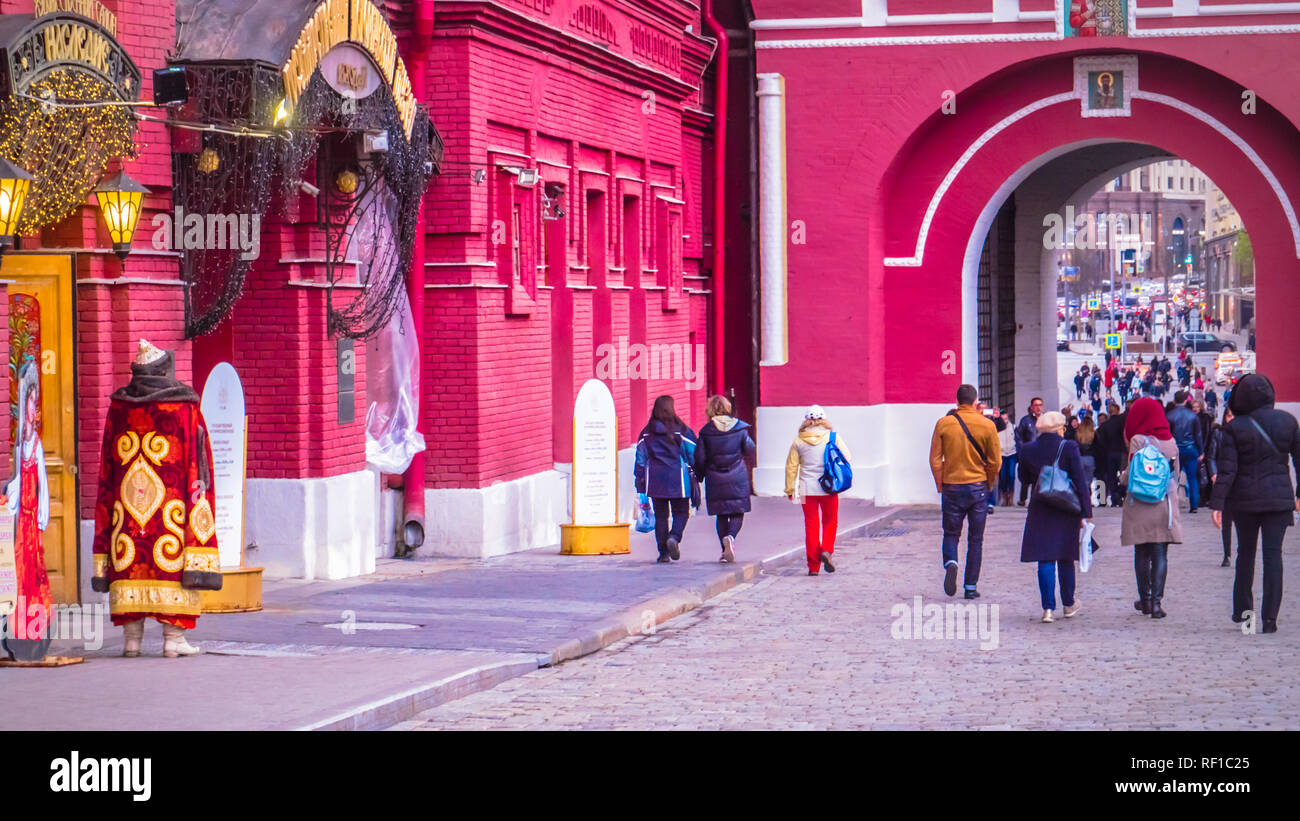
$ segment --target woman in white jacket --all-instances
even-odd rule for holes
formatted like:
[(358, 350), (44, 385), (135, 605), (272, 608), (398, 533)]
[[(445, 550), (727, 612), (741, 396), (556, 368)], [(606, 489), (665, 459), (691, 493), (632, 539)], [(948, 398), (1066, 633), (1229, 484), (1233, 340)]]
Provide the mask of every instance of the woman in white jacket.
[[(787, 457), (785, 491), (788, 498), (802, 502), (805, 525), (806, 552), (809, 575), (816, 576), (823, 566), (830, 574), (836, 570), (832, 560), (837, 529), (838, 496), (824, 491), (819, 482), (824, 470), (825, 450), (833, 429), (820, 405), (814, 405), (807, 412)], [(843, 439), (836, 435), (836, 444), (846, 460), (851, 461), (851, 455)]]

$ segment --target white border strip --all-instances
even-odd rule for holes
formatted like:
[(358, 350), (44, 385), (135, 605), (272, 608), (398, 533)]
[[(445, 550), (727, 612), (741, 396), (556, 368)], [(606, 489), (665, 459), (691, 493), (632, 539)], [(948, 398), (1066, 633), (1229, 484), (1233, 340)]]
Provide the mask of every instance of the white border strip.
[[(1137, 9), (1135, 0), (1128, 0), (1128, 37), (1198, 36), (1299, 33), (1300, 24), (1282, 24), (1251, 26), (1206, 26), (1147, 29), (1137, 27), (1137, 19), (1300, 14), (1300, 2), (1195, 5), (1194, 0), (1190, 9), (1181, 9), (1177, 0), (1170, 6)], [(1023, 23), (1055, 21), (1055, 32), (928, 35), (757, 40), (755, 48), (766, 49), (964, 44), (970, 43), (1052, 41), (1065, 39), (1063, 0), (1056, 0), (1054, 11), (1017, 11), (1014, 21)], [(841, 28), (885, 29), (890, 27), (938, 25), (950, 26), (985, 25), (1009, 22), (1005, 13), (999, 13), (996, 1), (990, 12), (888, 15), (885, 0), (864, 0), (862, 17), (814, 18), (787, 18), (751, 21), (750, 28), (757, 31), (792, 31)]]
[(1250, 145), (1246, 141), (1220, 121), (1203, 111), (1171, 96), (1139, 90), (1133, 93), (1133, 97), (1163, 104), (1183, 112), (1209, 125), (1233, 143), (1255, 166), (1262, 176), (1266, 179), (1280, 203), (1291, 228), (1297, 259), (1300, 259), (1300, 225), (1294, 207), (1274, 174)]
[(974, 156), (976, 152), (1006, 128), (1027, 116), (1040, 110), (1060, 103), (1073, 101), (1077, 99), (1076, 93), (1072, 91), (1043, 98), (1019, 109), (1001, 120), (988, 129), (970, 145), (946, 175), (932, 197), (922, 222), (914, 253), (911, 257), (886, 257), (883, 261), (885, 266), (897, 266), (916, 267), (922, 264), (924, 247), (931, 223), (943, 197), (958, 175)]

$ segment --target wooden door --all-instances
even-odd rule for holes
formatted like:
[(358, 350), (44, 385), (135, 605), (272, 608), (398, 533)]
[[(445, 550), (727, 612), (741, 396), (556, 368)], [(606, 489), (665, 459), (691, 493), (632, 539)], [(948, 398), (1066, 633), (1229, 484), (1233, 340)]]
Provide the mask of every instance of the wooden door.
[[(59, 254), (26, 254), (11, 251), (0, 257), (0, 279), (8, 280), (10, 347), (8, 361), (10, 386), (16, 384), (18, 370), (29, 352), (40, 367), (41, 391), (40, 430), (45, 453), (50, 499), (50, 520), (43, 534), (43, 547), (55, 603), (75, 603), (79, 601), (78, 541), (79, 521), (76, 486), (77, 463), (74, 366), (74, 338), (75, 314), (72, 297), (73, 257)], [(9, 420), (13, 420), (16, 395), (11, 391)]]

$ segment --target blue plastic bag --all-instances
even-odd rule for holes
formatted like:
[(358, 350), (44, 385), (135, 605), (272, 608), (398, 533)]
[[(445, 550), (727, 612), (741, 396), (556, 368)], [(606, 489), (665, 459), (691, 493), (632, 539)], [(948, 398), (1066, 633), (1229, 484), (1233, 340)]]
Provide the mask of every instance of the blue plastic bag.
[(654, 512), (649, 502), (648, 497), (644, 494), (640, 494), (640, 505), (634, 526), (636, 531), (642, 533), (649, 533), (654, 531), (656, 523)]

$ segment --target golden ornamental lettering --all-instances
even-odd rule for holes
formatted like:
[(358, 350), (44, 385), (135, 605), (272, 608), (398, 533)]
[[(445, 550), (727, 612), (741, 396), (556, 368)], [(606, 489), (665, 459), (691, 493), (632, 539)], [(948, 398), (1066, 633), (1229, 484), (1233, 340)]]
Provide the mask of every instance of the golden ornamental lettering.
[(367, 84), (368, 76), (368, 67), (363, 65), (353, 65), (345, 63), (341, 63), (337, 65), (336, 78), (338, 85), (357, 91), (364, 90)]
[(96, 0), (34, 0), (34, 14), (37, 18), (60, 12), (74, 13), (94, 21), (113, 37), (117, 37), (117, 23), (116, 16), (101, 3)]

